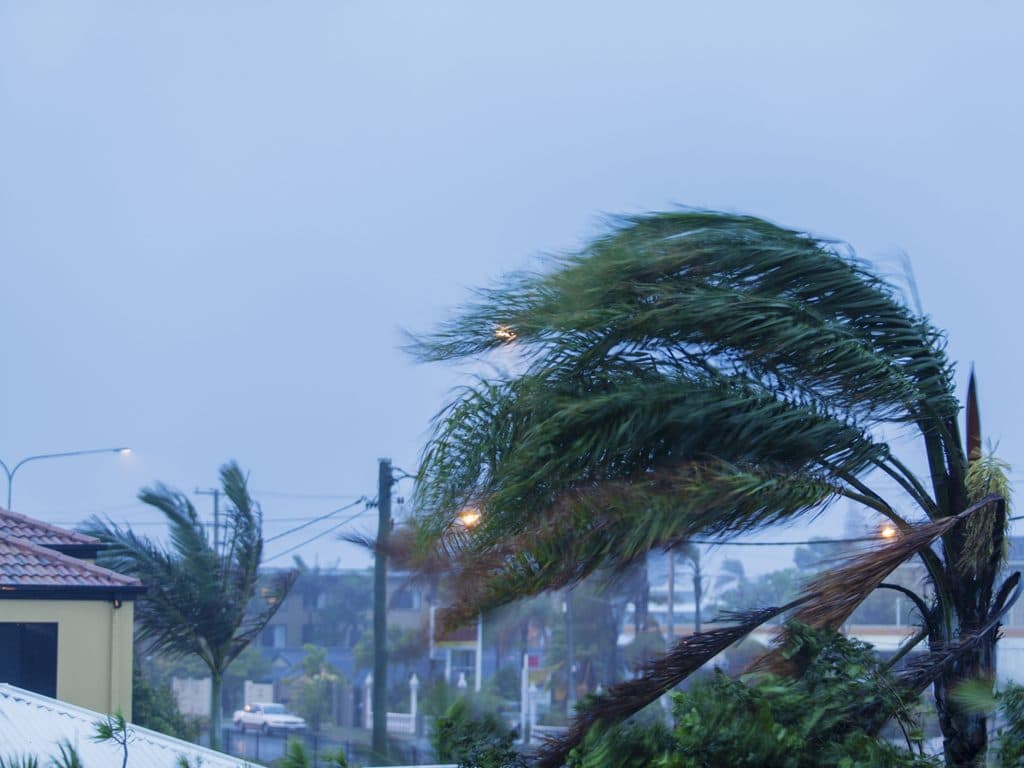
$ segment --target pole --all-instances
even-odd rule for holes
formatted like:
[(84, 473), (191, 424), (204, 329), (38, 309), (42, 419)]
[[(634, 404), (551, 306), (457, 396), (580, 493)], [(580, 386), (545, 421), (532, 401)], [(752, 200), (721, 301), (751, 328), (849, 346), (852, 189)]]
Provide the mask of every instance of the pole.
[(575, 654), (575, 636), (573, 594), (572, 587), (566, 590), (565, 599), (566, 636), (567, 648), (567, 715), (571, 716), (576, 703)]
[(675, 576), (674, 572), (675, 568), (675, 552), (669, 549), (668, 553), (668, 593), (667, 616), (667, 635), (666, 644), (670, 650), (674, 643), (674, 612), (675, 590)]
[(210, 495), (213, 499), (213, 510), (214, 526), (213, 534), (214, 545), (213, 543), (214, 552), (219, 554), (219, 503), (220, 489), (214, 488), (203, 490), (197, 488), (194, 492), (198, 495)]
[(375, 759), (387, 759), (387, 704), (386, 700), (387, 684), (387, 645), (386, 641), (387, 623), (386, 605), (387, 599), (387, 575), (386, 552), (391, 526), (391, 488), (394, 481), (391, 460), (383, 457), (379, 462), (378, 495), (378, 528), (375, 552), (374, 574), (373, 629), (374, 655), (372, 701), (373, 714), (372, 723), (372, 747)]
[(6, 508), (10, 511), (12, 500), (12, 489), (14, 476), (20, 467), (29, 462), (46, 459), (68, 457), (104, 453), (129, 453), (132, 449), (125, 447), (114, 448), (94, 449), (61, 452), (29, 456), (18, 461), (12, 468), (8, 468), (7, 464), (0, 460), (0, 465), (6, 474), (8, 483), (7, 488), (7, 503)]
[(483, 633), (483, 620), (482, 611), (478, 612), (477, 631), (477, 645), (475, 657), (475, 673), (474, 689), (478, 694), (481, 690), (482, 682)]

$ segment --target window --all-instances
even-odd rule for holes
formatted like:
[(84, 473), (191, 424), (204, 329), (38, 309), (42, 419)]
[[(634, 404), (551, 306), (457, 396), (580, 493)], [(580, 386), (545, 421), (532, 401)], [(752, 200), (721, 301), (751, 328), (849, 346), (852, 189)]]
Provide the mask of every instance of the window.
[(263, 647), (278, 648), (284, 648), (286, 644), (286, 626), (282, 624), (273, 624), (264, 629), (261, 639), (261, 643)]
[(420, 609), (421, 603), (421, 594), (418, 590), (408, 589), (403, 587), (392, 594), (389, 603), (389, 609), (396, 610), (415, 611)]
[(0, 656), (0, 679), (22, 688), (51, 697), (56, 697), (57, 645), (58, 623), (26, 623), (0, 622), (0, 648), (4, 649)]

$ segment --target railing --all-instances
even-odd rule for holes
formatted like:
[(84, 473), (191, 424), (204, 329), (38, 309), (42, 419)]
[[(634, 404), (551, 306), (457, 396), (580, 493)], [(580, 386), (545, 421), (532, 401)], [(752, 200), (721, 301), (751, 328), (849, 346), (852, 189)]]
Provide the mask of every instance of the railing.
[(415, 734), (416, 730), (415, 725), (415, 716), (409, 713), (405, 713), (387, 712), (387, 722), (386, 729), (388, 733), (409, 734)]

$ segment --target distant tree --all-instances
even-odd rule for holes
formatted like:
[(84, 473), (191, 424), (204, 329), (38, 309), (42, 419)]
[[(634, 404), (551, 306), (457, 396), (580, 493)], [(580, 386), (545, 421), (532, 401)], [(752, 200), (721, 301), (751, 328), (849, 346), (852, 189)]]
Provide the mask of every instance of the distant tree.
[[(429, 648), (428, 640), (426, 631), (418, 629), (406, 629), (391, 624), (387, 631), (388, 663), (411, 665), (423, 658), (427, 655)], [(363, 636), (353, 649), (354, 665), (357, 670), (372, 669), (373, 663), (373, 637), (369, 634)]]
[(160, 485), (142, 490), (139, 499), (163, 512), (169, 527), (170, 549), (107, 521), (94, 517), (84, 530), (107, 545), (100, 555), (100, 564), (140, 578), (148, 590), (137, 603), (136, 614), (140, 640), (149, 644), (153, 651), (173, 657), (196, 655), (209, 671), (211, 679), (211, 746), (219, 749), (223, 714), (222, 689), (225, 671), (253, 640), (258, 637), (287, 594), (296, 576), (295, 571), (278, 573), (272, 582), (262, 587), (253, 608), (263, 547), (261, 511), (248, 494), (246, 477), (233, 461), (220, 469), (221, 484), (228, 503), (222, 514), (223, 528), (219, 551), (215, 550), (191, 501), (182, 493)]
[(316, 735), (320, 733), (323, 724), (331, 714), (334, 686), (342, 680), (342, 674), (327, 661), (327, 649), (307, 643), (304, 648), (306, 654), (301, 663), (301, 675), (294, 679), (298, 686), (295, 708), (306, 721), (311, 734)]
[(293, 599), (301, 597), (310, 618), (312, 633), (311, 642), (318, 646), (352, 648), (370, 628), (372, 604), (372, 576), (371, 572), (341, 573), (325, 572), (317, 566), (310, 566), (297, 556), (295, 562), (299, 575), (293, 589)]
[(197, 741), (199, 734), (198, 723), (186, 717), (179, 711), (170, 686), (162, 682), (152, 686), (138, 667), (133, 672), (133, 720), (134, 724), (187, 741)]

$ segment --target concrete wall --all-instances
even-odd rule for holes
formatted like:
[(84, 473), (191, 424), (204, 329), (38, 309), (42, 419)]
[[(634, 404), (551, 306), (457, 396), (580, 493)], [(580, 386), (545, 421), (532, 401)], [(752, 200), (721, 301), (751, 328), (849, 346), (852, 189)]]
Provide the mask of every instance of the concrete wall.
[(125, 600), (118, 609), (110, 601), (90, 600), (0, 600), (0, 622), (38, 622), (57, 623), (57, 699), (103, 713), (112, 713), (118, 710), (130, 721), (132, 712), (132, 683), (134, 602)]

